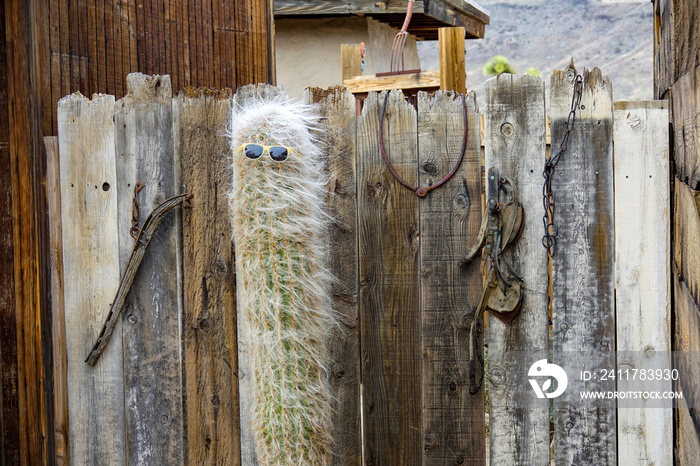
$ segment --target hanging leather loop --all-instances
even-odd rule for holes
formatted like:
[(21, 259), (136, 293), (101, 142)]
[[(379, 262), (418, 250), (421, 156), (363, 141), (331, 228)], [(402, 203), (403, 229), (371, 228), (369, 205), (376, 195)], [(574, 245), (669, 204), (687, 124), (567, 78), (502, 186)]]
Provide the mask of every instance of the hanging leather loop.
[(406, 182), (396, 171), (392, 165), (386, 153), (383, 141), (383, 125), (389, 94), (388, 90), (385, 95), (379, 126), (379, 140), (382, 156), (385, 163), (390, 172), (398, 182), (413, 192), (419, 197), (425, 197), (428, 192), (440, 186), (449, 180), (455, 174), (462, 162), (466, 149), (468, 130), (468, 123), (466, 103), (465, 94), (461, 94), (462, 100), (464, 127), (462, 146), (459, 158), (455, 165), (445, 177), (433, 185), (426, 187), (415, 187)]

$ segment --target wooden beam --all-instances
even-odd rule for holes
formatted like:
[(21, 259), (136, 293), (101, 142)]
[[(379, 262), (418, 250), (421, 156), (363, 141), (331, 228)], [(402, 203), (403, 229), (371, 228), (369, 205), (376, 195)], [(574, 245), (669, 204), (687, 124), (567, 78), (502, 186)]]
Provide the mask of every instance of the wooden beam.
[(378, 77), (374, 75), (370, 76), (357, 77), (352, 79), (344, 80), (343, 82), (353, 94), (395, 89), (421, 89), (425, 90), (436, 89), (440, 88), (440, 78), (439, 71), (433, 70), (412, 74), (408, 74), (385, 76)]
[(465, 45), (465, 29), (462, 27), (455, 27), (451, 28), (440, 28), (438, 32), (439, 36), (440, 87), (444, 91), (449, 90), (461, 93), (466, 93)]
[[(578, 393), (584, 389), (584, 382), (572, 376), (585, 368), (597, 369), (615, 367), (616, 328), (615, 324), (613, 159), (612, 142), (613, 111), (611, 82), (597, 69), (583, 71), (583, 91), (574, 129), (570, 135), (567, 149), (557, 165), (554, 186), (554, 198), (557, 206), (554, 222), (558, 227), (555, 255), (552, 260), (552, 310), (553, 316), (552, 361), (570, 374), (567, 389), (561, 396), (553, 399), (556, 464), (572, 464), (584, 457), (589, 464), (616, 465), (617, 452), (616, 400), (582, 400)], [(570, 109), (576, 72), (573, 63), (563, 71), (555, 70), (552, 75), (550, 116), (553, 144), (558, 144), (563, 138)], [(616, 380), (598, 380), (585, 382), (585, 390), (600, 391), (615, 391)]]
[(328, 344), (330, 363), (328, 374), (332, 391), (333, 465), (362, 465), (362, 456), (360, 386), (360, 367), (361, 363), (358, 306), (358, 270), (356, 168), (356, 100), (347, 90), (340, 86), (326, 90), (315, 88), (307, 89), (305, 100), (318, 106), (322, 119), (319, 135), (322, 140), (333, 142), (324, 146), (327, 152), (328, 194), (326, 201), (330, 218), (328, 239), (333, 251), (329, 261), (329, 270), (337, 280), (332, 285), (332, 305), (338, 316), (339, 324), (331, 329)]
[[(630, 366), (634, 368), (671, 367), (671, 351), (670, 228), (670, 208), (668, 124), (669, 116), (667, 101), (646, 102), (614, 102), (615, 254), (618, 367)], [(665, 409), (660, 409), (658, 400), (640, 400), (630, 407), (618, 405), (617, 418), (618, 449), (620, 458), (634, 458), (642, 463), (669, 466), (673, 465), (673, 451), (667, 447), (673, 443), (673, 417), (671, 400), (664, 402)], [(640, 382), (620, 377), (616, 388), (621, 392), (641, 389)], [(655, 382), (654, 388), (664, 391), (672, 391), (672, 380)], [(650, 348), (655, 359), (649, 360)]]
[[(467, 137), (464, 158), (453, 176), (447, 183), (432, 191), (419, 202), (420, 234), (420, 283), (423, 367), (423, 464), (485, 464), (484, 407), (484, 389), (470, 395), (469, 376), (470, 348), (468, 343), (469, 324), (464, 314), (478, 305), (483, 289), (478, 259), (464, 269), (458, 265), (477, 236), (482, 214), (479, 200), (481, 188), (480, 166), (479, 115), (474, 92), (466, 96), (467, 117), (465, 122), (462, 97), (451, 92), (437, 92), (432, 97), (422, 91), (418, 95), (418, 151), (421, 160), (417, 160), (420, 186), (429, 186), (439, 181), (453, 169), (461, 152), (466, 123)], [(412, 193), (404, 189), (403, 196), (414, 197)], [(476, 336), (479, 340), (479, 347), (483, 348), (480, 336)]]
[(362, 65), (361, 44), (341, 44), (341, 55), (342, 77), (343, 82), (349, 79), (363, 75), (362, 74)]
[(45, 181), (45, 162), (42, 123), (42, 111), (44, 98), (43, 66), (48, 66), (43, 60), (43, 47), (41, 19), (42, 2), (35, 0), (25, 1), (12, 0), (4, 2), (8, 90), (10, 167), (12, 192), (14, 289), (13, 311), (16, 323), (16, 338), (9, 341), (10, 353), (15, 340), (16, 346), (20, 458), (30, 464), (44, 464), (53, 456), (53, 409), (53, 380), (51, 368), (52, 351), (48, 291), (48, 275), (45, 191), (43, 185)]
[(542, 225), (540, 221), (542, 206), (541, 190), (531, 188), (540, 184), (543, 157), (545, 153), (545, 117), (544, 84), (540, 78), (523, 75), (504, 74), (486, 82), (485, 137), (485, 171), (496, 167), (500, 174), (511, 178), (519, 190), (519, 202), (523, 205), (525, 222), (521, 235), (504, 255), (523, 278), (524, 295), (519, 315), (510, 323), (504, 323), (497, 319), (489, 319), (489, 328), (490, 446), (490, 457), (493, 465), (549, 464), (550, 451), (549, 404), (533, 397), (523, 396), (524, 387), (529, 387), (527, 369), (536, 361), (548, 358), (549, 332), (548, 262), (546, 253), (542, 246)]

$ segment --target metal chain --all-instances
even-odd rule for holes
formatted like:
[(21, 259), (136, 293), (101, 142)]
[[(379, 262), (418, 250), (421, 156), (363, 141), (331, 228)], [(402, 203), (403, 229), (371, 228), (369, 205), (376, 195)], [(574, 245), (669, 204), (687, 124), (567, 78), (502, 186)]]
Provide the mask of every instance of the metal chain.
[(579, 107), (582, 95), (583, 83), (582, 75), (577, 75), (574, 81), (574, 87), (570, 111), (566, 123), (566, 131), (562, 139), (559, 150), (556, 154), (549, 157), (546, 161), (543, 173), (545, 180), (543, 187), (543, 200), (544, 214), (543, 218), (544, 234), (542, 241), (544, 246), (548, 251), (549, 257), (553, 257), (555, 253), (556, 239), (558, 229), (554, 222), (555, 204), (554, 195), (552, 189), (552, 181), (554, 177), (555, 168), (561, 156), (567, 150), (570, 134), (573, 129), (576, 116), (576, 111)]
[(137, 239), (140, 232), (139, 223), (139, 210), (138, 193), (145, 187), (138, 179), (134, 187), (134, 193), (132, 201), (132, 221), (131, 219), (132, 226), (130, 230), (130, 235), (135, 239)]

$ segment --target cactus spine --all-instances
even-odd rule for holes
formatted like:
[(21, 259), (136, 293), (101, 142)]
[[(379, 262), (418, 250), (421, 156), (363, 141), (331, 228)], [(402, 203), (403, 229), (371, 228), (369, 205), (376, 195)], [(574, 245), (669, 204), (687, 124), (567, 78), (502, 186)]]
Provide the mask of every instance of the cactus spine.
[[(262, 465), (294, 464), (321, 465), (330, 463), (330, 393), (324, 364), (326, 356), (325, 341), (327, 330), (333, 321), (328, 285), (331, 278), (324, 266), (327, 255), (325, 229), (323, 164), (320, 150), (308, 130), (317, 122), (309, 107), (291, 104), (278, 98), (271, 101), (261, 101), (233, 112), (230, 132), (233, 155), (233, 183), (229, 194), (236, 256), (238, 304), (245, 318), (243, 325), (250, 351), (254, 389), (253, 411), (251, 415), (257, 457)], [(267, 152), (257, 160), (248, 159), (238, 147), (247, 143), (283, 146), (295, 149), (284, 162), (274, 162)]]

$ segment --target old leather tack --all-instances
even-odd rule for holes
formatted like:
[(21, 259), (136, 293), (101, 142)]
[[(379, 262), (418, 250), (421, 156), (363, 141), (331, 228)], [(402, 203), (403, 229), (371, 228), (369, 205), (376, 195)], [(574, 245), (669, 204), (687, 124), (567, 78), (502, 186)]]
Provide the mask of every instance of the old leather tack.
[[(478, 238), (476, 243), (459, 263), (460, 267), (464, 267), (481, 252), (481, 271), (486, 280), (480, 301), (475, 309), (470, 328), (470, 393), (474, 394), (479, 391), (483, 378), (483, 359), (480, 354), (481, 349), (477, 343), (476, 333), (481, 331), (481, 316), (485, 309), (504, 323), (511, 322), (518, 314), (522, 300), (522, 279), (503, 255), (504, 250), (515, 241), (521, 233), (524, 223), (524, 210), (519, 202), (517, 188), (510, 178), (499, 173), (496, 168), (490, 168), (487, 175), (486, 186), (487, 208), (483, 216)], [(481, 372), (477, 383), (477, 370)]]

